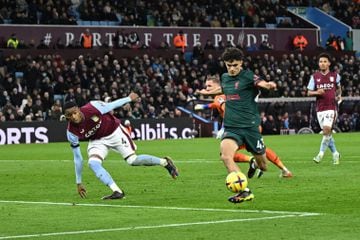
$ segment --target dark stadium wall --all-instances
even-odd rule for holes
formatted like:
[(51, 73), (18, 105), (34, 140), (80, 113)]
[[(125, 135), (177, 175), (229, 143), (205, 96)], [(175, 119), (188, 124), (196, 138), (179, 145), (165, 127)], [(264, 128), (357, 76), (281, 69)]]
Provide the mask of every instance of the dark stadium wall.
[[(241, 44), (246, 47), (258, 46), (262, 41), (266, 40), (273, 45), (275, 50), (291, 50), (291, 41), (298, 32), (298, 29), (286, 29), (246, 28), (185, 28), (168, 28), (164, 27), (160, 28), (142, 27), (106, 27), (88, 27), (93, 37), (93, 43), (94, 47), (103, 47), (105, 44), (111, 47), (115, 46), (113, 40), (117, 32), (122, 31), (124, 35), (135, 31), (140, 39), (140, 46), (144, 45), (148, 47), (152, 47), (156, 48), (160, 46), (161, 42), (167, 42), (171, 47), (173, 38), (181, 29), (186, 36), (187, 42), (187, 46), (192, 49), (198, 43), (204, 45), (208, 39), (212, 41), (215, 47), (219, 46), (222, 41), (226, 46), (227, 42), (234, 46)], [(19, 40), (24, 40), (26, 45), (30, 40), (34, 40), (37, 45), (41, 42), (51, 47), (60, 39), (66, 46), (72, 43), (79, 42), (82, 34), (87, 29), (86, 27), (72, 26), (24, 25), (7, 25), (0, 27), (2, 35), (7, 40), (14, 32)], [(301, 33), (309, 40), (308, 50), (315, 50), (318, 44), (317, 29), (301, 29)]]

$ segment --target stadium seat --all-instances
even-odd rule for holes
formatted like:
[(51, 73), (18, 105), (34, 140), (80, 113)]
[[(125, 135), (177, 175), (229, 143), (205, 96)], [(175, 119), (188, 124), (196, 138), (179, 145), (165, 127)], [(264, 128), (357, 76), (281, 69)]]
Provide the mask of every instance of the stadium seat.
[(187, 63), (191, 63), (193, 54), (192, 52), (185, 52), (184, 57), (184, 58)]
[(269, 24), (267, 23), (265, 24), (267, 29), (275, 29), (277, 25), (275, 24)]

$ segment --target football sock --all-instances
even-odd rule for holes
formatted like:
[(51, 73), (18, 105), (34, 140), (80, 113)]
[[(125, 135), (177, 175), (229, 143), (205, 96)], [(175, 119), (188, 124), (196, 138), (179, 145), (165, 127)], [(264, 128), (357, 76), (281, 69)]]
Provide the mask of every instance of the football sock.
[(118, 187), (116, 183), (115, 182), (109, 185), (109, 186), (114, 193), (116, 191), (122, 193), (122, 190)]
[(329, 147), (332, 153), (336, 153), (337, 151), (335, 144), (335, 141), (331, 135), (330, 138), (330, 139), (328, 147)]
[(140, 154), (142, 155), (138, 155), (135, 161), (136, 165), (145, 165), (149, 166), (156, 165), (166, 166), (167, 165), (167, 161), (165, 159), (150, 155), (144, 154)]
[(239, 152), (235, 154), (234, 159), (235, 162), (249, 162), (251, 158), (251, 156), (241, 153), (239, 153)]
[(320, 152), (324, 153), (329, 145), (329, 143), (331, 136), (323, 135), (323, 136), (320, 147)]
[(266, 158), (274, 164), (280, 169), (284, 169), (284, 165), (276, 153), (271, 149), (270, 148), (266, 148)]
[(111, 176), (102, 165), (102, 161), (97, 159), (90, 159), (88, 163), (90, 168), (95, 174), (98, 179), (106, 185), (110, 187), (114, 182)]

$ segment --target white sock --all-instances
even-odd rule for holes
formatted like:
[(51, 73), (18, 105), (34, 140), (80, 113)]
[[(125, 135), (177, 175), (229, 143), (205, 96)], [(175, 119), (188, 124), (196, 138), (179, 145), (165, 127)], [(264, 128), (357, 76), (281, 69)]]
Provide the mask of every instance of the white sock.
[(160, 165), (164, 167), (168, 164), (167, 163), (166, 159), (162, 158), (160, 160)]
[(109, 186), (114, 193), (116, 191), (122, 193), (122, 190), (118, 187), (116, 183), (115, 182), (109, 185)]

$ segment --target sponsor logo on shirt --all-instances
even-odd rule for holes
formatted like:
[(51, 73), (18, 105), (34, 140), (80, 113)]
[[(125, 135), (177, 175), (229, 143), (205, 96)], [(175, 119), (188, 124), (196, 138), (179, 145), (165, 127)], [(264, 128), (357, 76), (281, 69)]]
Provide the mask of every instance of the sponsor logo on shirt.
[(232, 94), (230, 95), (226, 95), (226, 100), (239, 100), (240, 98), (241, 97), (237, 94)]
[(330, 89), (334, 88), (334, 83), (325, 83), (323, 84), (318, 84), (317, 87), (319, 89)]
[(85, 133), (85, 137), (88, 138), (95, 134), (97, 130), (101, 127), (101, 121), (92, 128)]
[(101, 119), (97, 116), (95, 115), (91, 117), (91, 120), (95, 122), (97, 122)]

